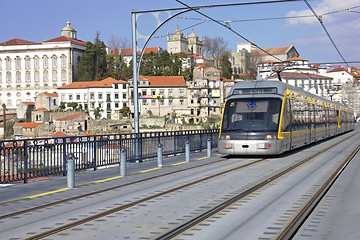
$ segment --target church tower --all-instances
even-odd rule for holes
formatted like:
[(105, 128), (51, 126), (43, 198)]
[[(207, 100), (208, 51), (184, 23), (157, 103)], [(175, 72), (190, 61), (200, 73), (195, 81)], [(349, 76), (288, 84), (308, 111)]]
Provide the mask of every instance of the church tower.
[(168, 34), (167, 41), (167, 49), (169, 53), (175, 53), (184, 52), (188, 51), (188, 44), (187, 40), (184, 36), (182, 32), (180, 31), (178, 26), (177, 25), (177, 30), (172, 33), (172, 37), (169, 36), (169, 32)]
[(67, 24), (67, 26), (63, 28), (61, 32), (61, 36), (65, 36), (71, 39), (77, 39), (77, 33), (74, 28), (73, 29), (70, 25), (70, 21), (68, 19)]
[(188, 49), (190, 50), (192, 49), (194, 54), (201, 56), (203, 55), (203, 43), (202, 39), (201, 42), (198, 37), (194, 32), (194, 30), (192, 30), (192, 33), (188, 36), (187, 41), (188, 39)]

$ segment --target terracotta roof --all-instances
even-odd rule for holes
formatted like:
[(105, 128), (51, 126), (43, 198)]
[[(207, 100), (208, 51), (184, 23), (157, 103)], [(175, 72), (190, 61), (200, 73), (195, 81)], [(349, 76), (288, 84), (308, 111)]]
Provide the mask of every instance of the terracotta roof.
[(25, 122), (24, 122), (20, 123), (15, 123), (14, 127), (15, 126), (19, 126), (23, 128), (34, 128), (42, 124), (42, 123)]
[(66, 120), (70, 120), (79, 116), (83, 114), (85, 114), (85, 112), (79, 112), (81, 113), (76, 113), (68, 116), (57, 119), (55, 119), (61, 121)]
[(261, 62), (261, 64), (266, 63), (278, 63), (275, 61), (271, 60), (267, 60), (263, 62)]
[(23, 104), (30, 105), (35, 105), (35, 103), (33, 102), (22, 102)]
[(262, 49), (268, 52), (266, 53), (263, 51), (259, 49), (254, 50), (250, 53), (254, 54), (265, 55), (268, 53), (272, 54), (272, 55), (283, 54), (288, 52), (291, 48), (291, 45), (290, 47), (286, 47), (270, 48)]
[(2, 43), (0, 43), (1, 46), (16, 45), (31, 45), (38, 44), (40, 43), (36, 43), (25, 40), (20, 39), (16, 38), (9, 40)]
[[(281, 72), (280, 74), (281, 78), (288, 79), (334, 79), (331, 77), (314, 74), (308, 74), (296, 72)], [(271, 79), (278, 78), (277, 75), (274, 75), (269, 78)]]
[[(145, 48), (144, 54), (145, 53), (149, 53), (151, 52), (158, 53), (163, 50), (162, 49), (161, 47), (154, 47), (150, 48)], [(128, 48), (124, 49), (121, 49), (121, 55), (128, 56), (132, 56), (132, 48)], [(137, 51), (137, 55), (140, 55), (141, 51)]]
[(121, 84), (128, 84), (128, 82), (123, 80), (116, 80), (110, 77), (100, 81), (92, 81), (78, 82), (74, 82), (64, 86), (58, 87), (58, 89), (72, 89), (81, 88), (79, 89), (88, 88), (112, 88), (112, 84), (114, 83)]
[(348, 68), (344, 67), (338, 67), (331, 70), (327, 72), (329, 73), (332, 72), (342, 72), (343, 71), (348, 72)]
[(77, 43), (84, 45), (86, 45), (86, 42), (82, 41), (83, 40), (72, 39), (65, 36), (61, 36), (56, 38), (54, 38), (43, 42), (46, 42), (44, 43), (49, 42), (67, 42), (69, 41)]
[(299, 57), (295, 57), (285, 60), (284, 61), (284, 62), (289, 61), (309, 61), (307, 59), (297, 58)]
[(42, 93), (45, 95), (49, 97), (58, 97), (58, 94), (56, 93)]
[(51, 136), (52, 137), (63, 136), (67, 136), (69, 135), (61, 131), (59, 131), (55, 133), (49, 136)]
[(234, 82), (234, 80), (224, 78), (220, 78), (225, 82)]
[(39, 108), (35, 111), (48, 111), (48, 109), (44, 108)]
[(149, 85), (155, 87), (160, 87), (171, 86), (175, 87), (180, 86), (186, 86), (185, 80), (183, 76), (144, 76), (140, 75), (139, 78), (139, 80), (149, 80)]

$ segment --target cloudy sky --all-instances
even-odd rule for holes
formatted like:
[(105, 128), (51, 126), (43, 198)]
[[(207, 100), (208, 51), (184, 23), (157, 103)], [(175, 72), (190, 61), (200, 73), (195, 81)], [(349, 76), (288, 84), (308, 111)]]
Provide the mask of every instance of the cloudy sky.
[[(224, 27), (209, 20), (206, 15), (222, 23), (226, 21), (232, 29), (248, 40), (254, 42), (262, 48), (280, 47), (294, 45), (301, 57), (315, 63), (329, 63), (343, 61), (320, 24), (304, 1), (291, 1), (293, 2), (279, 3), (257, 4), (206, 9), (199, 9), (205, 16), (195, 12), (185, 13), (165, 24), (155, 35), (156, 37), (149, 42), (149, 47), (161, 46), (166, 49), (166, 34), (175, 31), (177, 26), (186, 34), (190, 34), (192, 30), (201, 37), (207, 35), (212, 37), (219, 36), (224, 38), (227, 42), (230, 50), (235, 50), (237, 42), (244, 43), (244, 39), (236, 35)], [(89, 0), (65, 0), (59, 1), (37, 0), (19, 0), (15, 1), (1, 0), (0, 16), (1, 27), (0, 36), (0, 43), (15, 38), (36, 42), (42, 42), (60, 36), (62, 28), (66, 26), (66, 22), (69, 18), (72, 26), (77, 30), (79, 39), (92, 42), (98, 30), (101, 38), (108, 46), (111, 38), (116, 38), (131, 44), (131, 12), (138, 12), (144, 10), (153, 10), (184, 7), (180, 3), (174, 0), (105, 0), (101, 1)], [(359, 45), (360, 33), (360, 0), (312, 0), (308, 2), (315, 12), (321, 19), (326, 29), (346, 61), (360, 61), (360, 49)], [(156, 18), (150, 13), (139, 15), (137, 24), (140, 35), (150, 35), (157, 26), (157, 20), (164, 21), (169, 15), (174, 15), (180, 11), (171, 11), (171, 13), (161, 12)], [(181, 0), (187, 4), (193, 6), (224, 4), (222, 0)], [(225, 3), (253, 3), (258, 1), (248, 0), (239, 1), (229, 0)], [(139, 45), (143, 44), (144, 40), (139, 40)]]

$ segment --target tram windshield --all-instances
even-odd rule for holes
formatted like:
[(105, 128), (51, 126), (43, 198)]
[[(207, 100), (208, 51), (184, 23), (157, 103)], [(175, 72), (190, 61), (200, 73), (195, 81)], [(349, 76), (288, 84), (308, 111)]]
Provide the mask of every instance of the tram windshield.
[(225, 107), (223, 119), (222, 131), (235, 131), (254, 132), (273, 131), (277, 131), (278, 127), (281, 107), (281, 99), (269, 98), (265, 99), (263, 98), (261, 99), (238, 99), (228, 100)]

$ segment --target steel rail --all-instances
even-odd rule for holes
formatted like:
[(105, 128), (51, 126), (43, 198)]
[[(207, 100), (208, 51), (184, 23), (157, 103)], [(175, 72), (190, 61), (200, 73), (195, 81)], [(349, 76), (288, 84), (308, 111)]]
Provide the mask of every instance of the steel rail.
[(323, 185), (316, 193), (306, 205), (293, 220), (281, 234), (277, 239), (285, 240), (292, 239), (305, 221), (310, 215), (333, 185), (338, 178), (345, 169), (349, 164), (354, 157), (360, 150), (360, 144), (343, 162), (333, 173), (329, 178)]
[[(188, 168), (184, 169), (177, 170), (169, 173), (165, 173), (160, 175), (155, 176), (144, 179), (139, 180), (121, 185), (103, 189), (80, 195), (69, 198), (64, 199), (41, 205), (34, 207), (11, 213), (3, 215), (0, 216), (0, 220), (35, 211), (45, 208), (50, 207), (71, 201), (87, 197), (106, 192), (110, 191), (140, 183), (147, 181), (153, 180), (158, 178), (167, 176), (176, 173), (182, 172), (200, 167), (223, 161), (222, 159), (208, 163), (202, 164)], [(0, 206), (6, 204), (7, 204), (15, 201), (13, 200), (9, 201), (2, 202), (1, 201)], [(79, 187), (89, 185), (92, 183), (86, 183), (76, 186)], [(20, 200), (29, 200), (26, 198), (20, 198)], [(168, 166), (163, 166), (166, 167), (170, 167)], [(128, 175), (132, 175), (134, 174), (130, 174)]]
[[(316, 153), (312, 156), (308, 157), (292, 166), (261, 182), (254, 186), (224, 202), (219, 204), (211, 209), (202, 214), (197, 217), (190, 220), (176, 228), (161, 236), (156, 239), (158, 240), (164, 240), (171, 239), (177, 236), (202, 222), (211, 217), (217, 213), (227, 208), (236, 202), (253, 193), (263, 187), (264, 187), (273, 181), (290, 172), (298, 167), (315, 158), (332, 148), (343, 142), (348, 139), (343, 139), (343, 140), (332, 145), (321, 151)], [(357, 134), (352, 134), (351, 137), (355, 135)]]
[(235, 167), (197, 180), (166, 190), (138, 200), (124, 205), (107, 210), (102, 212), (70, 223), (57, 228), (52, 229), (35, 235), (25, 239), (29, 240), (40, 239), (63, 231), (71, 228), (105, 216), (121, 211), (139, 204), (153, 199), (188, 187), (211, 179), (246, 167), (253, 165), (266, 160), (268, 158), (262, 158), (255, 161)]

